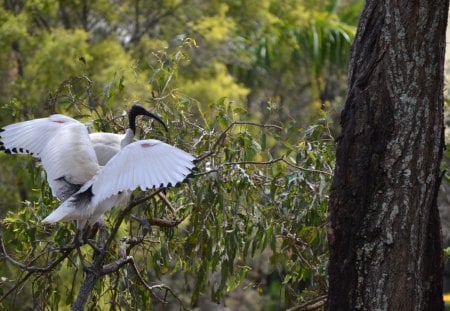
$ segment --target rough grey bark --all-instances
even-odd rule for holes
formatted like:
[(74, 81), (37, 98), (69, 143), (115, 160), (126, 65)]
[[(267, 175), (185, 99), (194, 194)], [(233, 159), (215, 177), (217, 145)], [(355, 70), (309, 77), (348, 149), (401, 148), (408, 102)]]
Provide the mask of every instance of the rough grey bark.
[(441, 177), (439, 166), (444, 145), (443, 130), (443, 70), (445, 46), (445, 33), (449, 0), (404, 0), (392, 1), (368, 0), (364, 8), (353, 47), (349, 73), (349, 85), (347, 98), (341, 120), (342, 134), (338, 140), (336, 169), (331, 191), (329, 236), (330, 253), (328, 310), (443, 310), (442, 291), (442, 251), (439, 216), (436, 200)]
[(76, 300), (72, 306), (71, 309), (73, 311), (83, 311), (92, 292), (96, 283), (96, 282), (99, 278), (100, 277), (90, 271), (84, 279), (80, 287), (80, 291), (79, 292)]

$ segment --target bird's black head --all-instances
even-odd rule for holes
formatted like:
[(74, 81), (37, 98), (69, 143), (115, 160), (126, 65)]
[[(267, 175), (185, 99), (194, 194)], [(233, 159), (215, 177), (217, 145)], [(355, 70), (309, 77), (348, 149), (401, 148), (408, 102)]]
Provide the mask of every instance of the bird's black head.
[(129, 121), (129, 127), (135, 134), (136, 128), (136, 117), (139, 115), (144, 115), (154, 119), (160, 123), (162, 124), (166, 131), (168, 131), (167, 127), (160, 117), (156, 114), (149, 111), (139, 104), (134, 104), (131, 108), (128, 113)]

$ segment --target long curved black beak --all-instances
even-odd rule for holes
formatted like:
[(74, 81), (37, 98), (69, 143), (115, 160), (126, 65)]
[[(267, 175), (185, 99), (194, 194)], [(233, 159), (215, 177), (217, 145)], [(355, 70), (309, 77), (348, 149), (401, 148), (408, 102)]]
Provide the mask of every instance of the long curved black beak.
[(136, 131), (136, 117), (139, 115), (144, 115), (154, 119), (163, 125), (164, 129), (168, 132), (168, 129), (166, 125), (158, 115), (147, 110), (142, 106), (139, 104), (134, 104), (131, 108), (128, 113), (129, 121), (129, 125), (130, 129), (134, 132)]

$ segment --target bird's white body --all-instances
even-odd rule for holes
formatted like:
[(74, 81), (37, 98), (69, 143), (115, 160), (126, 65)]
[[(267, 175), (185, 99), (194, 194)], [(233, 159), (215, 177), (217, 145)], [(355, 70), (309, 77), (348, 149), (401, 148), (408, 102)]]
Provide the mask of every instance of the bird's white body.
[(173, 186), (185, 180), (194, 167), (194, 157), (186, 152), (158, 140), (142, 140), (130, 143), (134, 134), (129, 128), (124, 135), (102, 133), (89, 135), (85, 126), (76, 120), (63, 115), (51, 115), (53, 116), (13, 124), (3, 127), (0, 133), (0, 142), (3, 149), (10, 153), (28, 153), (41, 160), (42, 165), (47, 174), (47, 179), (52, 191), (53, 195), (63, 201), (61, 205), (42, 221), (49, 223), (64, 221), (77, 220), (79, 229), (84, 227), (86, 223), (93, 224), (108, 210), (128, 197), (129, 193), (138, 188), (145, 190)]
[(124, 134), (106, 133), (90, 133), (89, 136), (95, 151), (99, 165), (103, 166), (115, 155), (120, 152), (121, 148), (121, 142), (125, 136)]

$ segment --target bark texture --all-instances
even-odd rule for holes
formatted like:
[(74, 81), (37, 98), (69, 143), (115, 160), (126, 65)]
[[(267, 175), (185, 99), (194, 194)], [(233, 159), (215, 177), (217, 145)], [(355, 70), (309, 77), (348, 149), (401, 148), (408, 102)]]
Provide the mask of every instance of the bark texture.
[(330, 250), (328, 310), (443, 310), (442, 289), (443, 259), (437, 196), (441, 178), (440, 162), (444, 145), (443, 127), (443, 72), (448, 5), (448, 0), (404, 0), (392, 1), (368, 0), (363, 10), (353, 47), (349, 73), (349, 87), (344, 110), (341, 117), (342, 135), (338, 140), (336, 169), (331, 190), (329, 239)]

